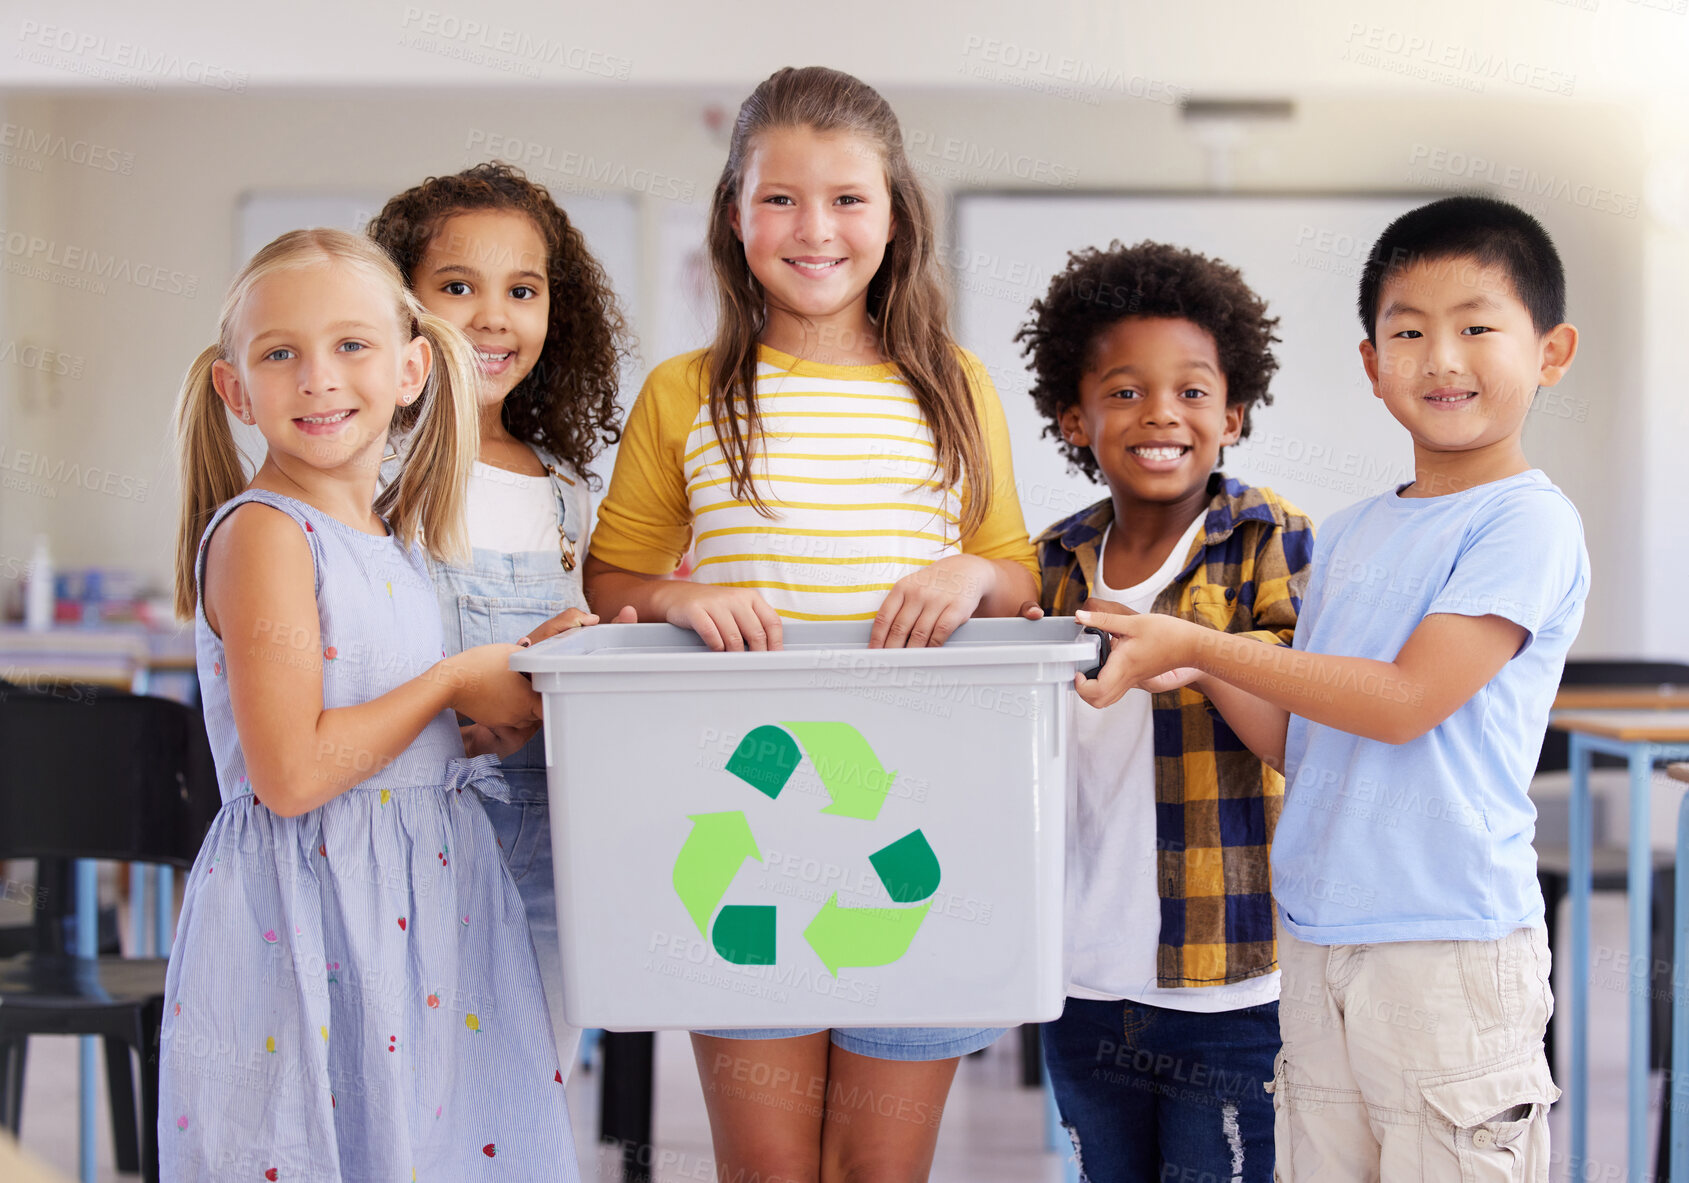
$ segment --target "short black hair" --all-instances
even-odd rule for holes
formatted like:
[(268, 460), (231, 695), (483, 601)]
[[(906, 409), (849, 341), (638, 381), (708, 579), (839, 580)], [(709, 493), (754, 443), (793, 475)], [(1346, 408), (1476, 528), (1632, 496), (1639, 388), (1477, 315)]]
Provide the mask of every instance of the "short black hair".
[(1244, 408), (1240, 439), (1250, 435), (1252, 407), (1272, 403), (1269, 384), (1279, 365), (1272, 351), (1278, 319), (1266, 315), (1267, 305), (1246, 283), (1236, 267), (1187, 249), (1147, 240), (1127, 248), (1115, 239), (1106, 249), (1088, 248), (1069, 253), (1066, 268), (1054, 276), (1045, 297), (1032, 302), (1029, 319), (1015, 335), (1035, 379), (1029, 393), (1048, 421), (1042, 435), (1059, 440), (1071, 467), (1098, 481), (1099, 473), (1091, 449), (1070, 445), (1062, 437), (1060, 415), (1079, 402), (1079, 385), (1100, 335), (1119, 322), (1132, 317), (1186, 319), (1212, 336), (1227, 385), (1227, 406)]
[(1512, 203), (1480, 195), (1457, 195), (1435, 201), (1406, 213), (1390, 224), (1379, 237), (1362, 271), (1357, 308), (1369, 341), (1374, 341), (1381, 294), (1387, 280), (1402, 269), (1418, 263), (1468, 257), (1485, 266), (1500, 266), (1506, 273), (1517, 297), (1527, 310), (1539, 336), (1565, 321), (1565, 281), (1562, 263), (1547, 230), (1533, 217)]

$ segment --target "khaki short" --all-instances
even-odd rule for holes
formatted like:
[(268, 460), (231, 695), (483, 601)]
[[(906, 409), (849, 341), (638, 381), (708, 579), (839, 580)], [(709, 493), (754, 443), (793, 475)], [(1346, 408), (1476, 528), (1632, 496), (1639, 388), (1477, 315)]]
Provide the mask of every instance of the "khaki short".
[(1547, 1181), (1549, 1161), (1547, 1109), (1559, 1095), (1544, 1055), (1543, 1038), (1552, 1003), (1545, 927), (1524, 927), (1497, 941), (1439, 941), (1326, 946), (1304, 943), (1279, 928), (1282, 1049), (1274, 1068), (1276, 1179), (1289, 1183), (1326, 1180), (1356, 1183), (1378, 1180)]

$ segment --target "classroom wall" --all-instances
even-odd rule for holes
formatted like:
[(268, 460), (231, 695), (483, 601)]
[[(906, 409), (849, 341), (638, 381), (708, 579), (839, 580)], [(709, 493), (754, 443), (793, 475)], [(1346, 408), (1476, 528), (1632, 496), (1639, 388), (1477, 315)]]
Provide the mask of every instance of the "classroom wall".
[[(26, 558), (33, 531), (48, 530), (61, 563), (129, 565), (166, 580), (176, 504), (167, 451), (169, 412), (183, 369), (214, 332), (220, 294), (234, 270), (234, 209), (250, 189), (398, 189), (431, 172), (455, 171), (515, 142), (566, 206), (571, 189), (598, 187), (583, 171), (624, 177), (640, 203), (645, 259), (637, 321), (654, 324), (661, 229), (678, 196), (706, 197), (722, 164), (724, 140), (702, 114), (712, 101), (730, 118), (740, 93), (715, 89), (491, 93), (12, 94), (0, 109), (0, 121), (108, 148), (118, 171), (56, 158), (0, 169), (0, 213), (8, 235), (111, 256), (158, 287), (107, 279), (104, 293), (78, 289), (65, 266), (31, 274), (9, 247), (0, 292), (5, 337), (55, 351), (61, 361), (46, 369), (0, 364), (2, 448), (32, 450), (57, 465), (82, 467), (81, 483), (61, 476), (0, 497), (0, 559)], [(1657, 424), (1684, 419), (1674, 357), (1664, 343), (1682, 333), (1684, 231), (1655, 225), (1642, 201), (1650, 156), (1673, 122), (1630, 106), (1450, 94), (1441, 98), (1323, 94), (1301, 99), (1293, 121), (1246, 132), (1230, 163), (1236, 189), (1442, 191), (1462, 185), (1474, 154), (1496, 163), (1481, 171), (1540, 212), (1560, 243), (1571, 279), (1572, 317), (1584, 332), (1583, 354), (1560, 392), (1570, 416), (1534, 417), (1526, 438), (1529, 455), (1566, 489), (1582, 512), (1597, 577), (1579, 653), (1665, 655), (1689, 651), (1684, 624), (1664, 618), (1687, 580), (1673, 474), (1682, 450)], [(1196, 189), (1210, 183), (1212, 159), (1173, 106), (1159, 97), (1081, 102), (1038, 92), (887, 87), (918, 167), (941, 197), (960, 189)], [(958, 282), (985, 283), (1014, 260), (965, 260)], [(996, 373), (1005, 400), (1024, 396), (1024, 374)], [(1006, 299), (1024, 299), (1048, 277), (1003, 287)], [(1551, 192), (1535, 197), (1519, 188), (1546, 178)], [(1016, 451), (1049, 447), (1042, 439), (1015, 439)], [(1620, 212), (1590, 207), (1598, 189)], [(1027, 507), (1033, 530), (1050, 514)]]

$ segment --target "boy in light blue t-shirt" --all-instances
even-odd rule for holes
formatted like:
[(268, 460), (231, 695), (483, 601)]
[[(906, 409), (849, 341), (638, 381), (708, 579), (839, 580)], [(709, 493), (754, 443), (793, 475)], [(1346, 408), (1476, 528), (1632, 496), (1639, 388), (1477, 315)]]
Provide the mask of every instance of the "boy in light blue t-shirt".
[(1564, 321), (1564, 274), (1550, 238), (1534, 219), (1505, 202), (1462, 195), (1407, 213), (1384, 231), (1361, 278), (1362, 360), (1376, 395), (1413, 438), (1414, 481), (1339, 512), (1322, 525), (1292, 650), (1203, 629), (1169, 616), (1079, 616), (1123, 638), (1098, 680), (1079, 683), (1082, 697), (1104, 705), (1150, 676), (1181, 667), (1264, 761), (1282, 761), (1288, 790), (1273, 844), (1273, 894), (1279, 910), (1282, 1050), (1273, 1080), (1277, 1167), (1284, 1180), (1462, 1179), (1500, 1168), (1498, 1177), (1547, 1179), (1547, 1107), (1557, 1096), (1541, 1044), (1551, 1004), (1544, 910), (1531, 843), (1536, 815), (1527, 791), (1567, 651), (1580, 626), (1589, 577), (1580, 520), (1569, 500), (1523, 457), (1520, 433), (1537, 388), (1558, 383), (1576, 353), (1577, 331)]

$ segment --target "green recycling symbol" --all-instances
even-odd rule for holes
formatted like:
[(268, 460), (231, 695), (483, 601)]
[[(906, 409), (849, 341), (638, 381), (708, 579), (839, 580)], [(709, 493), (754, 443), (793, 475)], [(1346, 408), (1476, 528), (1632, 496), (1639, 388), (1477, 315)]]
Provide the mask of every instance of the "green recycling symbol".
[[(777, 799), (802, 758), (807, 754), (831, 801), (821, 813), (870, 821), (877, 818), (896, 773), (885, 771), (868, 741), (852, 725), (836, 722), (788, 722), (754, 728), (739, 743), (725, 769), (771, 799)], [(870, 855), (868, 859), (891, 898), (903, 907), (844, 907), (833, 892), (803, 932), (806, 940), (834, 977), (842, 966), (869, 967), (891, 964), (905, 954), (924, 919), (941, 878), (939, 861), (921, 830), (916, 829)], [(696, 926), (724, 959), (744, 966), (776, 963), (776, 908), (772, 905), (719, 905), (746, 859), (763, 860), (742, 810), (688, 815), (694, 827), (677, 856), (673, 870), (673, 886)]]

